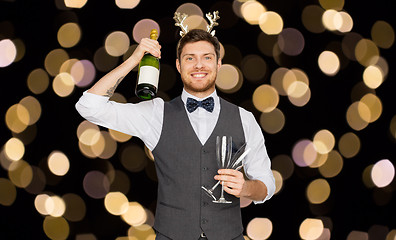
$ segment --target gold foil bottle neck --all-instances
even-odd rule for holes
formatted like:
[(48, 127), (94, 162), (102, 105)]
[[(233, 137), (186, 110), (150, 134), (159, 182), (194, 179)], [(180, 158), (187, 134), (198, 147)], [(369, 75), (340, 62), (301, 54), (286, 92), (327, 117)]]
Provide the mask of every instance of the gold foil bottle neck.
[(157, 40), (158, 38), (158, 31), (156, 29), (152, 29), (150, 33), (150, 39)]

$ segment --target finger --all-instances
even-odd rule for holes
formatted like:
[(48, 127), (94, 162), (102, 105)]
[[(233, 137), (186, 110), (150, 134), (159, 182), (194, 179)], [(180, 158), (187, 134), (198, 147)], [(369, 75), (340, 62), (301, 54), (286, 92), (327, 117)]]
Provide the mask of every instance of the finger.
[(239, 177), (237, 176), (241, 177), (244, 175), (239, 171), (238, 171), (231, 169), (219, 169), (218, 172), (219, 174), (230, 175), (237, 177)]
[(149, 53), (156, 57), (160, 58), (161, 54), (161, 50), (160, 52), (161, 46), (158, 41), (151, 39), (147, 38), (143, 38), (138, 46), (142, 48), (144, 52), (148, 52)]

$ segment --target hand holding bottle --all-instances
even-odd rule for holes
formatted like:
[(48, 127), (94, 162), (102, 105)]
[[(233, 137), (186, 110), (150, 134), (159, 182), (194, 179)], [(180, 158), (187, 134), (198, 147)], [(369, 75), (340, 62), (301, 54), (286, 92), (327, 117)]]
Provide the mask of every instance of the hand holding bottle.
[(161, 58), (161, 46), (158, 41), (153, 39), (147, 38), (142, 38), (139, 44), (131, 56), (131, 58), (135, 58), (135, 61), (139, 63), (140, 61), (146, 53), (150, 53), (152, 55), (157, 58)]
[(141, 50), (144, 49), (146, 50), (143, 56), (140, 61), (138, 71), (138, 77), (136, 86), (135, 90), (135, 94), (141, 99), (145, 100), (149, 100), (155, 98), (157, 94), (158, 88), (159, 75), (160, 65), (159, 61), (160, 53), (160, 45), (156, 41), (158, 37), (158, 32), (156, 29), (152, 29), (150, 33), (150, 39), (143, 39), (138, 47), (138, 54), (141, 54)]

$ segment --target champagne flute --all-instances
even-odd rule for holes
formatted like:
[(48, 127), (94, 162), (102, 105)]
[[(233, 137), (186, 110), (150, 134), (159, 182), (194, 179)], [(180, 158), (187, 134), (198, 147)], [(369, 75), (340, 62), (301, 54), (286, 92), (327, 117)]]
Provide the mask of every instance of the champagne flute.
[[(223, 169), (227, 167), (229, 164), (231, 159), (232, 147), (232, 137), (230, 136), (217, 136), (216, 141), (216, 156), (219, 169)], [(213, 200), (214, 203), (232, 203), (232, 202), (225, 199), (224, 194), (224, 186), (222, 183), (221, 191), (221, 195), (219, 199), (217, 200)]]

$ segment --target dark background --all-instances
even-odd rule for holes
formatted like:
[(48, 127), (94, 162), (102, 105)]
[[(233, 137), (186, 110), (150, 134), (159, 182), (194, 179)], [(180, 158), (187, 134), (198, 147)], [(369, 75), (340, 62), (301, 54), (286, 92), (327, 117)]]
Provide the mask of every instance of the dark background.
[[(325, 76), (318, 68), (317, 57), (331, 41), (341, 41), (342, 35), (326, 31), (319, 34), (309, 33), (301, 23), (301, 12), (306, 5), (320, 4), (316, 1), (261, 1), (267, 8), (280, 14), (284, 21), (284, 27), (296, 27), (305, 37), (305, 47), (303, 53), (290, 59), (284, 67), (302, 69), (309, 75), (312, 94), (310, 102), (302, 108), (293, 106), (285, 97), (281, 97), (279, 107), (286, 116), (286, 125), (279, 133), (272, 135), (264, 132), (268, 152), (271, 158), (281, 154), (290, 155), (293, 145), (302, 138), (311, 138), (319, 129), (329, 129), (338, 140), (345, 132), (354, 131), (361, 140), (361, 151), (353, 159), (344, 159), (344, 168), (338, 176), (328, 180), (332, 191), (329, 199), (319, 206), (310, 205), (305, 195), (306, 186), (320, 175), (316, 169), (295, 167), (293, 176), (284, 182), (283, 189), (269, 201), (261, 205), (252, 205), (242, 210), (244, 227), (255, 217), (269, 218), (274, 226), (270, 239), (299, 239), (298, 230), (305, 218), (325, 217), (332, 220), (330, 224), (332, 239), (345, 239), (352, 230), (367, 232), (377, 224), (389, 230), (396, 229), (395, 180), (387, 189), (366, 188), (362, 181), (363, 169), (383, 158), (395, 162), (395, 138), (391, 136), (389, 129), (390, 121), (395, 115), (394, 60), (394, 45), (389, 49), (381, 49), (380, 53), (389, 63), (389, 74), (386, 80), (375, 92), (383, 103), (383, 112), (380, 118), (363, 130), (356, 132), (348, 126), (345, 117), (346, 110), (351, 103), (351, 90), (362, 78), (364, 67), (352, 61), (334, 77)], [(91, 170), (93, 159), (86, 159), (79, 150), (76, 129), (82, 119), (75, 110), (74, 105), (85, 89), (77, 88), (69, 97), (60, 98), (49, 88), (37, 97), (27, 89), (26, 80), (28, 75), (34, 68), (43, 68), (45, 56), (52, 50), (60, 47), (56, 39), (61, 17), (67, 10), (75, 13), (83, 33), (80, 43), (68, 51), (72, 57), (91, 60), (96, 49), (103, 45), (106, 34), (119, 29), (130, 35), (134, 24), (144, 18), (151, 18), (159, 23), (162, 31), (170, 31), (160, 40), (162, 47), (162, 63), (174, 64), (176, 43), (179, 37), (172, 18), (177, 7), (186, 2), (178, 1), (141, 1), (136, 8), (128, 10), (119, 9), (113, 1), (90, 1), (81, 9), (62, 10), (56, 7), (55, 1), (4, 1), (0, 2), (0, 23), (6, 20), (14, 25), (13, 32), (0, 32), (0, 38), (21, 38), (26, 46), (26, 54), (20, 61), (0, 69), (0, 109), (3, 119), (0, 123), (0, 146), (13, 136), (5, 125), (4, 116), (8, 108), (30, 94), (34, 96), (42, 103), (42, 115), (36, 125), (37, 135), (34, 141), (26, 146), (24, 160), (36, 166), (55, 149), (61, 150), (69, 156), (71, 163), (71, 170), (66, 176), (54, 180), (55, 184), (46, 186), (45, 190), (60, 195), (71, 192), (81, 195), (87, 204), (87, 215), (83, 221), (71, 224), (70, 240), (78, 233), (92, 232), (100, 239), (112, 239), (125, 235), (128, 225), (105, 211), (102, 199), (92, 199), (83, 192), (82, 179), (85, 173)], [(236, 104), (243, 104), (251, 97), (255, 88), (264, 83), (269, 83), (270, 74), (280, 66), (271, 58), (260, 53), (257, 46), (257, 38), (261, 30), (257, 25), (252, 26), (236, 16), (226, 19), (234, 24), (224, 24), (220, 18), (216, 33), (222, 44), (232, 44), (240, 50), (243, 56), (250, 54), (260, 54), (268, 65), (266, 77), (258, 83), (245, 82), (241, 90), (233, 94), (218, 93)], [(42, 228), (43, 218), (34, 208), (35, 195), (27, 193), (24, 189), (18, 189), (16, 201), (11, 207), (0, 206), (0, 239), (47, 239)], [(372, 25), (378, 20), (383, 20), (395, 26), (392, 0), (378, 0), (374, 2), (346, 1), (344, 8), (354, 19), (353, 31), (369, 39)], [(130, 201), (137, 201), (154, 212), (156, 196), (156, 183), (143, 172), (127, 173), (133, 185), (128, 196)], [(231, 12), (232, 1), (190, 1), (199, 5), (204, 13), (215, 10)], [(136, 100), (133, 95), (136, 73), (131, 73), (117, 90), (132, 101)], [(179, 95), (183, 85), (179, 82), (166, 94), (171, 98)], [(387, 199), (384, 204), (378, 205), (374, 198), (375, 193)], [(250, 105), (243, 105), (259, 119), (260, 113)], [(111, 159), (112, 163), (120, 168), (116, 153)], [(380, 234), (371, 234), (370, 239), (386, 239)], [(7, 171), (0, 168), (0, 178), (7, 178)], [(106, 74), (98, 71), (96, 79)], [(142, 145), (139, 139), (132, 138), (135, 143)]]

